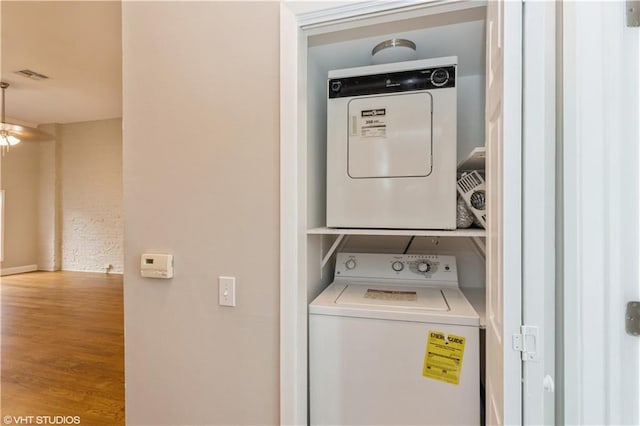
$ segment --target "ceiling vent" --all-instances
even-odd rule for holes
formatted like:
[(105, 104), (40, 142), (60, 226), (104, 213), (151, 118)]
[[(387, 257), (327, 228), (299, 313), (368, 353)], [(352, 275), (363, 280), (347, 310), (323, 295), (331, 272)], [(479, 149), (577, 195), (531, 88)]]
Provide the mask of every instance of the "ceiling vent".
[(29, 78), (33, 80), (41, 80), (48, 79), (49, 77), (43, 74), (28, 69), (24, 69), (15, 72), (16, 74)]

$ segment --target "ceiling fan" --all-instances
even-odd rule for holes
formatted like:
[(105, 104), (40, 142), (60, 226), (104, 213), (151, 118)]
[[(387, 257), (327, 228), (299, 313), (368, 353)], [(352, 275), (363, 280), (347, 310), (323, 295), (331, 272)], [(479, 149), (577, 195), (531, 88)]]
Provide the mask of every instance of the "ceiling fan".
[(5, 90), (9, 87), (9, 83), (5, 82), (0, 82), (0, 88), (2, 91), (2, 103), (0, 129), (0, 149), (3, 156), (8, 151), (10, 147), (18, 144), (22, 141), (41, 141), (52, 140), (53, 136), (34, 128), (24, 126), (15, 124), (7, 123), (5, 115)]

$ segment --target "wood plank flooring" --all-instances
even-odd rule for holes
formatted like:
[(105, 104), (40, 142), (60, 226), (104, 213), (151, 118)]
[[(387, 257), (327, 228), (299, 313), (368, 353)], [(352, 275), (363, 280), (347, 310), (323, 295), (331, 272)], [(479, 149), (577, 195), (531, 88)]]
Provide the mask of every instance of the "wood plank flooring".
[(1, 343), (1, 416), (79, 416), (82, 425), (124, 425), (124, 342), (122, 276), (113, 274), (66, 272), (37, 272), (3, 277), (0, 280), (2, 326)]

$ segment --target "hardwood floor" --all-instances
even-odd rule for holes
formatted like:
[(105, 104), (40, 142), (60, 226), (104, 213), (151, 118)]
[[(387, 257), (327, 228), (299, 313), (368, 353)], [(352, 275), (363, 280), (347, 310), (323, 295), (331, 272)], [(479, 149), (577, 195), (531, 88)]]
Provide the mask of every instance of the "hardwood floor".
[(37, 416), (79, 416), (82, 425), (124, 425), (124, 340), (122, 276), (113, 274), (66, 272), (37, 272), (1, 277), (0, 284), (2, 308), (1, 363), (1, 416), (34, 416), (33, 425)]

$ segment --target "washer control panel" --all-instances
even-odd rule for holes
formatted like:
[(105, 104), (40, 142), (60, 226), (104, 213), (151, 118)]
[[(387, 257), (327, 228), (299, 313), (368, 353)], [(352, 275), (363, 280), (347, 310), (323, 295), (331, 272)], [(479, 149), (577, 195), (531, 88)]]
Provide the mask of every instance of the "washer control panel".
[(357, 278), (379, 280), (393, 280), (425, 282), (426, 281), (449, 282), (457, 284), (458, 279), (455, 256), (430, 254), (391, 254), (369, 253), (338, 253), (335, 270), (335, 278)]

